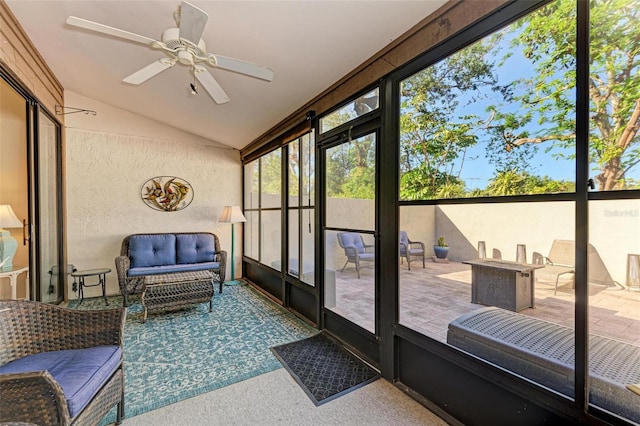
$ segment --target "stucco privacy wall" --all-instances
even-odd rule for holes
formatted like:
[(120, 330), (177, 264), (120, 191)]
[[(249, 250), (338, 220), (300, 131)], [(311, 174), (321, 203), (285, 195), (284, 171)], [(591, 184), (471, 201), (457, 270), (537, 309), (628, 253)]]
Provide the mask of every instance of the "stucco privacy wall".
[[(487, 256), (491, 257), (493, 248), (500, 250), (504, 260), (515, 260), (517, 244), (526, 244), (527, 261), (531, 263), (533, 251), (548, 255), (554, 239), (575, 240), (574, 202), (548, 202), (544, 203), (530, 203), (404, 206), (400, 208), (400, 230), (406, 230), (412, 240), (424, 242), (428, 256), (433, 256), (433, 245), (439, 236), (444, 236), (450, 247), (449, 260), (461, 261), (477, 258), (477, 241), (486, 241)], [(627, 254), (640, 252), (640, 200), (617, 200), (613, 201), (591, 201), (589, 210), (590, 222), (589, 239), (613, 280), (625, 285)], [(340, 219), (340, 226), (360, 228), (357, 223), (358, 218), (367, 223), (373, 209), (373, 201), (342, 199), (330, 199), (327, 203), (327, 210), (333, 210)], [(342, 266), (345, 260), (344, 253), (338, 245), (336, 239), (332, 237), (325, 241), (330, 264)], [(347, 217), (357, 222), (347, 222)]]
[[(517, 244), (526, 244), (527, 261), (532, 262), (532, 254), (535, 250), (543, 255), (548, 255), (554, 239), (575, 240), (574, 202), (549, 202), (540, 203), (481, 204), (467, 205), (441, 205), (436, 208), (434, 222), (434, 239), (441, 235), (445, 237), (450, 247), (449, 258), (456, 261), (461, 261), (477, 257), (477, 241), (486, 241), (487, 256), (491, 257), (492, 249), (495, 248), (501, 251), (503, 260), (515, 260)], [(589, 241), (601, 259), (612, 279), (625, 285), (627, 254), (640, 252), (640, 200), (617, 200), (615, 201), (591, 201), (589, 207)], [(414, 207), (411, 216), (428, 217), (433, 206)], [(420, 233), (416, 232), (417, 238), (411, 234), (413, 239), (419, 240)], [(590, 261), (595, 263), (595, 259), (590, 256)], [(401, 217), (405, 210), (401, 208)], [(424, 209), (424, 214), (420, 213), (420, 209)]]
[[(119, 253), (122, 239), (128, 234), (150, 232), (185, 232), (196, 231), (213, 232), (219, 236), (222, 248), (230, 255), (231, 243), (231, 226), (217, 223), (225, 205), (242, 205), (241, 165), (238, 150), (211, 146), (213, 142), (68, 91), (64, 94), (67, 105), (95, 110), (97, 115), (74, 114), (67, 116), (66, 143), (67, 235), (68, 261), (80, 269), (108, 267), (113, 271), (107, 275), (107, 294), (119, 294), (114, 259)], [(151, 209), (140, 198), (141, 187), (149, 179), (158, 176), (176, 176), (186, 180), (193, 186), (194, 198), (187, 208), (177, 212), (162, 212)], [(236, 271), (241, 271), (242, 227), (238, 226), (235, 237)], [(93, 287), (85, 291), (85, 296), (99, 296), (99, 288)], [(75, 298), (69, 282), (68, 298)], [(227, 275), (230, 269), (230, 258)]]

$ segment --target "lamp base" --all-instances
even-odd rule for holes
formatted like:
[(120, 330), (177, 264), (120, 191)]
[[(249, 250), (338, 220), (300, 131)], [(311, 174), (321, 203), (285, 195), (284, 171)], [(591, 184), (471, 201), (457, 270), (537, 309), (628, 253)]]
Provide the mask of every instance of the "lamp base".
[(11, 236), (10, 232), (6, 230), (2, 229), (0, 232), (0, 267), (2, 271), (8, 271), (13, 269), (12, 261), (15, 254), (17, 250), (17, 240)]

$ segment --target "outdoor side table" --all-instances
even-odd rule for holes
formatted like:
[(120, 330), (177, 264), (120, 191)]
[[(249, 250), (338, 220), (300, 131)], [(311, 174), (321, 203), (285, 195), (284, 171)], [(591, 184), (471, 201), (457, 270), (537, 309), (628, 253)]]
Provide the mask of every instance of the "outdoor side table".
[[(111, 272), (111, 269), (107, 268), (102, 269), (95, 269), (76, 271), (71, 273), (71, 275), (74, 279), (74, 287), (76, 284), (78, 289), (79, 295), (79, 301), (78, 306), (82, 303), (84, 295), (83, 287), (88, 287), (101, 286), (102, 290), (102, 295), (105, 301), (105, 305), (109, 305), (106, 295), (106, 274)], [(92, 277), (94, 276), (98, 277), (98, 282), (91, 284), (85, 284), (85, 277)]]

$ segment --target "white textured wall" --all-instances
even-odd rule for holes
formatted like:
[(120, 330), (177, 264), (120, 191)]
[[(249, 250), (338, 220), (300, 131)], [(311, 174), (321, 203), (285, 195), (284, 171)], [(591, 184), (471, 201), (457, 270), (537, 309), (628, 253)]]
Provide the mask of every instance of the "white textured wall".
[[(119, 254), (122, 238), (134, 233), (203, 231), (217, 233), (223, 250), (231, 253), (231, 226), (217, 223), (225, 205), (242, 205), (241, 165), (238, 151), (227, 148), (214, 147), (216, 143), (71, 92), (65, 92), (66, 105), (96, 110), (97, 115), (73, 114), (66, 117), (66, 201), (68, 261), (80, 269), (111, 268), (113, 272), (107, 275), (107, 294), (119, 294), (114, 258)], [(189, 182), (194, 190), (193, 202), (186, 208), (177, 212), (162, 212), (151, 209), (140, 199), (141, 187), (149, 179), (157, 176), (177, 176)], [(241, 275), (242, 227), (237, 225), (235, 234), (236, 276)], [(94, 296), (100, 294), (99, 287), (88, 288), (84, 296)], [(68, 298), (76, 297), (68, 287)], [(227, 276), (230, 276), (230, 262), (227, 268)]]

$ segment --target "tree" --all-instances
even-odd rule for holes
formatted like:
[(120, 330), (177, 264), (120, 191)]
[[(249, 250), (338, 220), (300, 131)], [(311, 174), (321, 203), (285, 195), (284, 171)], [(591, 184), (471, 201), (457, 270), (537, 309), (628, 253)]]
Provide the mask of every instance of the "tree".
[[(491, 47), (487, 44), (476, 43), (436, 64), (429, 67), (402, 82), (401, 91), (402, 101), (400, 122), (401, 134), (400, 163), (401, 175), (401, 199), (425, 199), (437, 197), (439, 192), (457, 196), (464, 192), (464, 185), (459, 178), (466, 150), (477, 143), (476, 129), (484, 123), (478, 115), (460, 113), (460, 108), (473, 103), (487, 91), (500, 90), (492, 63), (487, 60), (487, 54)], [(448, 188), (445, 192), (439, 190), (444, 186)]]
[[(594, 175), (599, 189), (604, 191), (637, 187), (637, 181), (627, 178), (628, 173), (640, 162), (640, 138), (638, 134), (640, 127), (640, 32), (637, 28), (640, 8), (637, 0), (597, 0), (591, 2), (591, 39), (589, 89), (591, 116), (589, 142), (590, 161), (598, 175)], [(534, 78), (517, 80), (512, 88), (510, 100), (519, 102), (520, 108), (514, 112), (508, 112), (500, 105), (491, 108), (491, 122), (488, 127), (505, 150), (510, 151), (527, 145), (549, 143), (557, 147), (576, 147), (575, 127), (576, 43), (576, 16), (575, 1), (564, 0), (555, 2), (522, 19), (512, 26), (510, 32), (502, 33), (499, 37), (514, 36), (510, 47), (520, 50), (536, 70)], [(537, 130), (530, 135), (531, 123), (537, 124)]]

